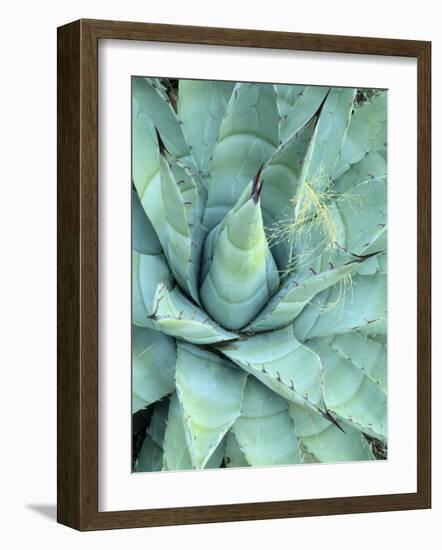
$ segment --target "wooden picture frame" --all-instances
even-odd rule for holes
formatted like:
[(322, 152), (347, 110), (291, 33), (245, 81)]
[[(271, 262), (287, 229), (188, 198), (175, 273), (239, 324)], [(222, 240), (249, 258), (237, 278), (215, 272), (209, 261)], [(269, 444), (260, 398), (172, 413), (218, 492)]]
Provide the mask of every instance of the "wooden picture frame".
[[(58, 433), (58, 522), (80, 530), (90, 530), (217, 522), (429, 508), (431, 504), (431, 391), (430, 369), (431, 321), (430, 240), (431, 100), (431, 42), (387, 39), (183, 26), (96, 20), (80, 20), (58, 28)], [(107, 512), (98, 512), (98, 178), (98, 43), (100, 39), (131, 40), (276, 49), (410, 57), (417, 59), (418, 81), (418, 171), (418, 230), (417, 263), (418, 267), (417, 392), (417, 492), (413, 493), (222, 505)]]

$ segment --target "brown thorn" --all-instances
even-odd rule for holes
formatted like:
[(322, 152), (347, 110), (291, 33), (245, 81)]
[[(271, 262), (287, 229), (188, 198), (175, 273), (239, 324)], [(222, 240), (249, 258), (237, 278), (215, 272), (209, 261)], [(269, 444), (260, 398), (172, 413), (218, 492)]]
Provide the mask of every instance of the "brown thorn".
[(344, 433), (346, 433), (345, 431), (337, 421), (330, 413), (329, 411), (321, 411), (321, 414), (322, 416), (333, 424)]
[(264, 168), (264, 164), (262, 164), (254, 178), (252, 188), (252, 192), (251, 196), (255, 204), (257, 204), (259, 200), (262, 189), (263, 184), (263, 180), (260, 185), (259, 182), (263, 168)]
[(166, 152), (170, 154), (165, 145), (157, 128), (156, 126), (155, 128), (159, 149), (160, 155), (164, 156)]

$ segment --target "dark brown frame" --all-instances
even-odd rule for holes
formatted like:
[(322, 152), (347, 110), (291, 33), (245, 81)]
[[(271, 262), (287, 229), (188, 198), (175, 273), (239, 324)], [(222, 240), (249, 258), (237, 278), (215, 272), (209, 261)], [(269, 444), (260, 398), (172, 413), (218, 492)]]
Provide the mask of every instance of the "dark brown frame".
[[(58, 433), (58, 522), (80, 530), (89, 530), (232, 521), (429, 508), (431, 503), (431, 376), (430, 364), (431, 326), (430, 233), (431, 171), (431, 42), (278, 32), (92, 20), (80, 20), (58, 28)], [(98, 39), (117, 39), (312, 51), (413, 57), (417, 59), (418, 75), (418, 191), (417, 198), (418, 220), (418, 357), (417, 398), (418, 415), (417, 446), (417, 493), (223, 505), (107, 512), (98, 512), (98, 204), (98, 124)]]

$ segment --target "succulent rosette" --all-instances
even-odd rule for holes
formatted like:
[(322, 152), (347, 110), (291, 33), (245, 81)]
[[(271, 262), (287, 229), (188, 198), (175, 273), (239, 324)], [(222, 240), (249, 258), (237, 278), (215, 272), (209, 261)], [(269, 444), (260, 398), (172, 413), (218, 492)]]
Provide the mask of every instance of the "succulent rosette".
[(387, 446), (387, 191), (387, 93), (381, 90), (183, 80), (172, 83), (164, 79), (135, 77), (132, 86), (132, 262), (132, 400), (135, 471), (147, 471), (282, 465), (315, 462), (357, 461), (386, 458)]

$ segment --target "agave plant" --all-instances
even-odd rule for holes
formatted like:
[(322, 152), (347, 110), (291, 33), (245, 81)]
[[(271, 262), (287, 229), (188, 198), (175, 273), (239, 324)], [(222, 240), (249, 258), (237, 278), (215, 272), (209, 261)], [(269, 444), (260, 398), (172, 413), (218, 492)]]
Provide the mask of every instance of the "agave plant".
[(185, 80), (175, 81), (134, 77), (132, 89), (133, 166), (132, 339), (134, 471), (148, 471), (257, 466), (385, 459), (387, 444), (386, 257), (387, 231), (386, 92), (379, 90)]

